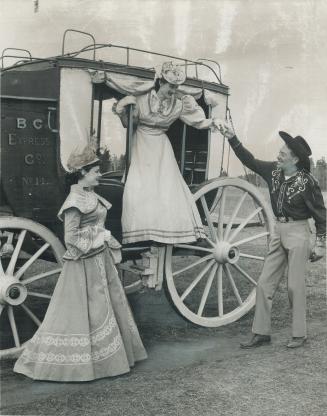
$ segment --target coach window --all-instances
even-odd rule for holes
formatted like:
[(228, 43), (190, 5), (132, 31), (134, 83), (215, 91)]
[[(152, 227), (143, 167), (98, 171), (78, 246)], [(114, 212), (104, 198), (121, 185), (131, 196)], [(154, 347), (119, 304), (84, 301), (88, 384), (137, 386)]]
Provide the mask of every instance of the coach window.
[[(102, 107), (99, 100), (94, 100), (93, 117), (93, 135), (97, 137), (100, 135), (98, 139), (98, 144), (101, 152), (109, 152), (109, 159), (105, 169), (108, 172), (114, 172), (123, 171), (125, 167), (126, 139), (126, 128), (124, 128), (119, 118), (112, 111), (112, 105), (118, 101), (114, 98), (110, 98), (102, 101)], [(101, 110), (100, 121), (99, 120), (99, 109)]]

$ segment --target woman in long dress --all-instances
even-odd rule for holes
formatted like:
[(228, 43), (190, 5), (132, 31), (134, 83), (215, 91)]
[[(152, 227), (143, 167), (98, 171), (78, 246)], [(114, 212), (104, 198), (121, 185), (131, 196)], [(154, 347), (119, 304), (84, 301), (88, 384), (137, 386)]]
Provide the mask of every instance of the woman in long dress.
[(57, 381), (87, 381), (103, 377), (114, 376), (128, 372), (137, 360), (144, 360), (147, 356), (141, 340), (115, 266), (115, 259), (120, 251), (120, 245), (104, 227), (107, 212), (111, 204), (92, 190), (97, 184), (100, 176), (99, 161), (92, 150), (86, 148), (83, 153), (71, 155), (70, 167), (75, 169), (79, 178), (78, 183), (72, 186), (71, 191), (57, 216), (64, 221), (66, 252), (64, 256), (64, 264), (43, 322), (15, 364), (14, 371), (25, 375), (33, 379)]
[(215, 119), (207, 119), (202, 109), (191, 96), (185, 96), (181, 99), (177, 98), (176, 93), (177, 87), (185, 81), (185, 74), (181, 68), (173, 65), (170, 61), (163, 64), (160, 76), (156, 83), (157, 87), (147, 93), (137, 97), (128, 96), (119, 101), (113, 110), (121, 119), (125, 127), (127, 118), (126, 105), (134, 104), (133, 122), (136, 126), (132, 140), (131, 161), (125, 186), (123, 201), (122, 223), (123, 231), (123, 243), (131, 243), (148, 240), (167, 244), (192, 242), (205, 236), (201, 220), (191, 193), (181, 174), (170, 142), (167, 136), (166, 132), (173, 122), (179, 119), (185, 123), (198, 129), (216, 129)]

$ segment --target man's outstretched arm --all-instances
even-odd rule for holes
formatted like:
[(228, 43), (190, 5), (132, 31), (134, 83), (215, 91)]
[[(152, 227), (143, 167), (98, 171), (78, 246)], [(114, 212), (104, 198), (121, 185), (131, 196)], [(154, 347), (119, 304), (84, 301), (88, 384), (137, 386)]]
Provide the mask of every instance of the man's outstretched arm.
[(223, 124), (225, 125), (221, 125), (220, 132), (227, 137), (228, 141), (238, 159), (247, 167), (264, 178), (271, 174), (272, 169), (275, 164), (274, 162), (264, 161), (255, 158), (253, 154), (248, 150), (244, 147), (235, 134), (234, 130), (227, 124)]

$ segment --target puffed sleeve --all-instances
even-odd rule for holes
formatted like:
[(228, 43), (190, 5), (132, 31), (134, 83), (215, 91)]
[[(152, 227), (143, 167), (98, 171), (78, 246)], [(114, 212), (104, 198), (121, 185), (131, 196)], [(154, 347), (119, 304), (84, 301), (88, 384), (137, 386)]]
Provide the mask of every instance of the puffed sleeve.
[[(112, 108), (112, 112), (120, 118), (122, 123), (125, 128), (127, 128), (128, 124), (128, 113), (127, 108), (129, 107), (124, 105), (124, 101), (126, 97), (128, 98), (130, 96), (127, 96), (125, 97), (119, 101), (113, 104)], [(134, 127), (138, 124), (139, 118), (139, 111), (138, 100), (136, 100), (136, 104), (134, 105), (133, 106), (133, 127)]]
[(95, 249), (100, 248), (108, 237), (107, 234), (109, 232), (102, 227), (96, 226), (89, 226), (80, 228), (81, 212), (76, 208), (69, 208), (64, 213), (64, 236), (68, 257), (66, 254), (65, 256), (73, 259), (77, 259)]
[(197, 129), (217, 129), (213, 118), (206, 118), (205, 114), (202, 108), (198, 105), (193, 97), (189, 95), (185, 95), (182, 99), (182, 110), (179, 118), (188, 125), (193, 127)]

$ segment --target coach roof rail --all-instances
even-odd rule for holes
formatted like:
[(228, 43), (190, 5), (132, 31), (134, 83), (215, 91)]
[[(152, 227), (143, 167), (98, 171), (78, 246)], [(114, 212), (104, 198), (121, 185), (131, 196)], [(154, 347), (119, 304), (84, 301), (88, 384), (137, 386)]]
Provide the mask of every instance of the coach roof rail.
[[(95, 55), (97, 49), (112, 48), (121, 49), (126, 51), (126, 66), (130, 66), (130, 58), (131, 52), (143, 53), (149, 55), (159, 56), (183, 62), (185, 69), (186, 76), (188, 76), (188, 66), (194, 66), (196, 78), (199, 80), (198, 71), (198, 66), (206, 67), (212, 73), (219, 84), (223, 85), (222, 81), (220, 65), (217, 62), (210, 59), (201, 58), (194, 60), (178, 57), (173, 55), (156, 52), (122, 45), (118, 45), (110, 43), (96, 43), (95, 38), (92, 34), (82, 31), (74, 29), (66, 29), (63, 35), (62, 48), (62, 54), (60, 55), (47, 58), (34, 58), (28, 50), (16, 48), (7, 48), (3, 50), (1, 58), (2, 62), (1, 66), (3, 70), (3, 61), (5, 57), (18, 58), (22, 59), (24, 56), (4, 55), (5, 51), (12, 49), (27, 52), (29, 55), (29, 62), (22, 61), (16, 62), (12, 67), (22, 63), (23, 65), (37, 61), (51, 61), (63, 58), (77, 58), (81, 53), (93, 51), (93, 61), (97, 62), (95, 58), (96, 54)], [(79, 33), (87, 36), (92, 37), (93, 43), (75, 51), (65, 53), (65, 45), (66, 35), (70, 32)], [(219, 76), (214, 68), (207, 63), (204, 62), (210, 62), (215, 64), (218, 68)], [(97, 61), (101, 63), (101, 60)]]

